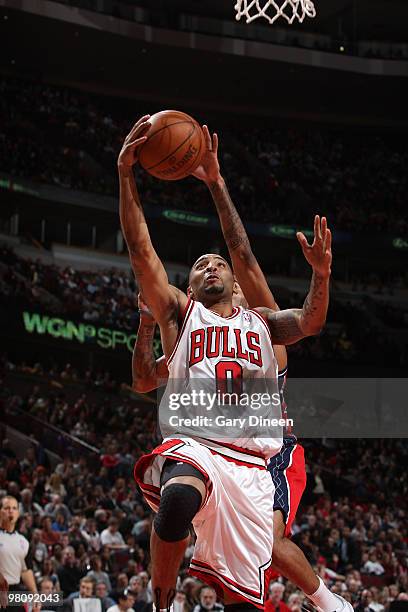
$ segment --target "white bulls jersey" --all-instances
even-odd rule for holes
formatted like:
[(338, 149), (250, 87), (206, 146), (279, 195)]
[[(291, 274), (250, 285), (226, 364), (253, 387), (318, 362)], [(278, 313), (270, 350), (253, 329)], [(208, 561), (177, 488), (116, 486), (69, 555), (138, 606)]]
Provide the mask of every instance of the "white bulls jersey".
[(267, 458), (277, 453), (282, 445), (282, 427), (276, 421), (281, 417), (279, 391), (277, 381), (277, 365), (267, 324), (256, 311), (235, 307), (231, 316), (224, 318), (208, 309), (198, 302), (189, 301), (177, 342), (168, 360), (169, 380), (159, 407), (159, 422), (164, 437), (189, 436), (210, 447), (216, 443), (228, 447), (238, 447)]

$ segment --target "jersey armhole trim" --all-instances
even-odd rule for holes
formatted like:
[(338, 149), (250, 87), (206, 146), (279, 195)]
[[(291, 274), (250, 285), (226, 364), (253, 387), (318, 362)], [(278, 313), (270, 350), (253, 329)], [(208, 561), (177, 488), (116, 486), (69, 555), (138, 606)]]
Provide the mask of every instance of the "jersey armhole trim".
[(251, 313), (253, 313), (262, 323), (266, 329), (269, 337), (272, 344), (273, 345), (271, 333), (269, 326), (265, 318), (258, 312), (252, 309), (249, 309)]

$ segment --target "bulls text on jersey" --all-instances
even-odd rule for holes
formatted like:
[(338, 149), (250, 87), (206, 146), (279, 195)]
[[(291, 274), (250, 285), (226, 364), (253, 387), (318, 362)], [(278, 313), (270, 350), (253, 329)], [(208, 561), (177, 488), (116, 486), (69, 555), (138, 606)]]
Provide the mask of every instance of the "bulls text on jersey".
[(231, 330), (232, 334), (229, 333), (231, 328), (228, 326), (207, 326), (209, 327), (195, 329), (190, 332), (190, 348), (189, 365), (190, 367), (199, 363), (205, 359), (221, 357), (226, 358), (242, 359), (259, 367), (263, 367), (261, 344), (260, 336), (257, 332), (235, 328)]

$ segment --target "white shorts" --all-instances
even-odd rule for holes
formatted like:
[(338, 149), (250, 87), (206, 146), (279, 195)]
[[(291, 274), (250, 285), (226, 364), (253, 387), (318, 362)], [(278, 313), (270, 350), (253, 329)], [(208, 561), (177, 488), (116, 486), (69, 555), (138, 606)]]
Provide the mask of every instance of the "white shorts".
[(265, 459), (246, 452), (236, 447), (232, 449), (213, 445), (209, 448), (189, 438), (167, 440), (149, 454), (140, 458), (135, 467), (135, 478), (151, 508), (157, 513), (160, 500), (160, 475), (164, 462), (168, 459), (189, 463), (205, 476), (207, 492), (205, 500), (193, 521), (197, 539), (189, 572), (214, 587), (220, 596), (224, 591), (236, 599), (251, 603), (257, 607), (263, 609), (272, 560), (273, 534), (273, 512), (274, 486), (266, 465)]

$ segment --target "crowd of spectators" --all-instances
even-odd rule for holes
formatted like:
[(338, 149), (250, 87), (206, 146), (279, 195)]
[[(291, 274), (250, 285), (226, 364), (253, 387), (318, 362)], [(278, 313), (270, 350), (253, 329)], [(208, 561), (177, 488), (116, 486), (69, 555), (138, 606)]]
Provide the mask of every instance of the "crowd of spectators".
[[(62, 267), (19, 257), (9, 247), (0, 245), (0, 288), (4, 302), (19, 308), (40, 308), (43, 312), (66, 316), (74, 320), (116, 328), (136, 333), (138, 327), (137, 288), (132, 274), (112, 269), (100, 272), (77, 270), (71, 267)], [(387, 333), (387, 326), (398, 328), (406, 327), (407, 321), (404, 311), (388, 304), (384, 305), (368, 297), (352, 303), (338, 300), (332, 296), (329, 316), (330, 326), (318, 337), (309, 339), (290, 348), (293, 356), (323, 360), (336, 360), (342, 362), (378, 363), (389, 362), (402, 366), (407, 357), (403, 344), (394, 336)], [(279, 288), (273, 288), (279, 303), (287, 307), (299, 307), (305, 296), (295, 293), (287, 294), (284, 302), (280, 299)]]
[[(109, 400), (101, 407), (92, 395), (96, 389), (88, 387), (86, 392), (71, 367), (53, 375), (40, 367), (14, 366), (3, 357), (0, 374), (2, 379), (0, 400), (6, 420), (17, 409), (92, 443), (97, 452), (87, 453), (86, 449), (67, 450), (57, 461), (46, 454), (41, 438), (18, 448), (2, 435), (0, 451), (0, 496), (6, 491), (18, 499), (21, 517), (19, 529), (32, 543), (35, 575), (41, 590), (52, 589), (63, 591), (65, 612), (71, 612), (74, 598), (91, 597), (101, 602), (96, 610), (104, 612), (117, 603), (124, 612), (128, 608), (143, 612), (151, 609), (149, 544), (152, 516), (133, 480), (132, 467), (137, 458), (157, 444), (154, 407), (142, 408), (136, 400), (119, 394), (119, 389), (110, 389)], [(393, 600), (407, 600), (407, 543), (406, 504), (408, 484), (405, 469), (408, 447), (403, 440), (305, 440), (308, 478), (306, 491), (294, 525), (293, 538), (328, 585), (351, 602), (358, 612), (386, 612)], [(202, 588), (202, 583), (186, 574), (193, 547), (193, 537), (180, 570), (176, 612), (197, 612), (215, 604), (215, 592)], [(275, 612), (278, 605), (283, 612), (300, 612), (305, 598), (292, 583), (281, 577), (271, 585), (267, 612)], [(69, 399), (77, 384), (76, 401)], [(23, 377), (28, 377), (29, 387), (23, 385)], [(12, 380), (18, 374), (18, 382)]]
[[(154, 407), (138, 400), (106, 371), (81, 373), (69, 363), (63, 369), (46, 369), (41, 365), (13, 364), (4, 357), (0, 361), (0, 406), (5, 418), (23, 414), (45, 425), (43, 434), (29, 443), (24, 453), (1, 432), (0, 461), (0, 499), (6, 492), (18, 498), (20, 514), (19, 529), (31, 542), (35, 576), (41, 592), (62, 591), (65, 612), (74, 610), (73, 600), (94, 598), (97, 612), (150, 612), (152, 603), (149, 548), (152, 515), (131, 477), (134, 462), (158, 442)], [(400, 140), (319, 128), (268, 126), (246, 130), (221, 129), (221, 163), (234, 198), (246, 219), (294, 224), (308, 223), (315, 209), (329, 214), (336, 229), (391, 231), (406, 236), (408, 228), (404, 208), (408, 177), (406, 144)], [(406, 503), (408, 488), (406, 473), (408, 446), (401, 440), (305, 440), (309, 482), (295, 523), (293, 537), (321, 577), (360, 612), (387, 612), (392, 602), (408, 600)], [(115, 162), (121, 143), (135, 118), (122, 102), (103, 99), (77, 91), (26, 80), (0, 78), (0, 153), (3, 171), (42, 182), (104, 194), (116, 194)], [(111, 270), (96, 274), (25, 260), (3, 247), (0, 256), (0, 287), (3, 298), (15, 306), (40, 305), (44, 310), (82, 320), (130, 330), (137, 329), (136, 286), (131, 276)], [(332, 321), (342, 322), (338, 331), (295, 346), (292, 355), (346, 361), (377, 355), (381, 361), (395, 360), (395, 345), (373, 324), (374, 316), (396, 327), (407, 325), (405, 314), (387, 305), (332, 303)], [(199, 183), (191, 181), (191, 189), (177, 183), (170, 188), (137, 169), (137, 177), (145, 197), (161, 206), (177, 200), (177, 207), (201, 211), (209, 210), (209, 196)], [(199, 612), (206, 609), (221, 609), (214, 592), (186, 574), (194, 543), (192, 536), (180, 573), (174, 612)], [(306, 600), (293, 584), (280, 576), (271, 586), (267, 612), (300, 612)], [(76, 440), (65, 448), (57, 461), (45, 451), (47, 426), (57, 428), (64, 440)]]
[[(311, 216), (317, 211), (328, 215), (334, 229), (386, 231), (402, 236), (407, 234), (408, 226), (405, 213), (408, 156), (403, 138), (394, 135), (388, 137), (318, 126), (277, 126), (271, 121), (260, 128), (242, 129), (243, 121), (236, 125), (214, 118), (209, 126), (221, 133), (220, 161), (233, 197), (240, 211), (248, 221), (294, 224), (309, 224)], [(4, 77), (0, 79), (0, 156), (2, 160), (2, 170), (16, 177), (24, 177), (64, 187), (116, 195), (117, 183), (115, 172), (117, 156), (122, 142), (138, 115), (150, 110), (147, 104), (139, 108), (133, 103), (131, 113), (125, 101), (106, 99), (82, 92), (38, 82)], [(204, 187), (192, 178), (187, 189), (185, 182), (163, 183), (137, 168), (137, 177), (145, 201), (182, 208), (204, 212), (212, 211), (210, 198)]]
[[(29, 366), (26, 361), (14, 363), (4, 354), (0, 362), (5, 377), (3, 383), (11, 398), (8, 405), (10, 410), (15, 410), (20, 416), (25, 414), (53, 428), (57, 428), (86, 443), (91, 447), (101, 449), (105, 456), (103, 464), (104, 469), (116, 468), (114, 473), (124, 477), (130, 474), (136, 457), (146, 448), (153, 448), (157, 440), (155, 417), (155, 411), (151, 403), (142, 405), (137, 402), (130, 386), (115, 380), (108, 371), (97, 371), (87, 370), (82, 372), (68, 363), (62, 368), (57, 367), (45, 368), (39, 362)], [(23, 398), (20, 393), (13, 393), (24, 388), (25, 393)], [(32, 428), (28, 421), (19, 426)], [(119, 442), (116, 434), (122, 431)]]
[(41, 305), (48, 312), (62, 314), (91, 323), (102, 323), (107, 326), (133, 330), (137, 329), (138, 322), (137, 297), (137, 289), (132, 274), (114, 269), (96, 272), (77, 270), (71, 267), (61, 267), (43, 263), (39, 260), (33, 261), (19, 257), (10, 249), (4, 246), (0, 250), (0, 271), (0, 282), (4, 298), (24, 306)]
[[(150, 7), (148, 2), (144, 4), (143, 11), (136, 9), (132, 2), (115, 0), (115, 2), (101, 3), (96, 0), (57, 0), (66, 4), (101, 13), (129, 21), (134, 21), (155, 27), (186, 30), (214, 35), (214, 19), (209, 28), (207, 20), (187, 20), (182, 18), (183, 12), (177, 4), (168, 4), (163, 2), (154, 8)], [(317, 31), (313, 40), (313, 49), (364, 57), (400, 60), (408, 58), (408, 53), (405, 44), (397, 42), (393, 43), (374, 40), (361, 43), (351, 41), (349, 36), (343, 32), (343, 37), (333, 36), (322, 36)], [(223, 28), (220, 20), (219, 30), (223, 37), (230, 36), (259, 41), (262, 31), (262, 39), (275, 44), (307, 48), (311, 47), (310, 33), (307, 37), (300, 36), (296, 24), (288, 29), (282, 19), (279, 34), (274, 36), (274, 31), (268, 26), (268, 22), (263, 20), (256, 21), (257, 25), (253, 28), (247, 25), (236, 30), (232, 28)], [(275, 13), (277, 8), (272, 5), (267, 13), (271, 18)], [(214, 17), (213, 8), (210, 4), (207, 17)], [(291, 8), (287, 6), (285, 12), (290, 18), (293, 14)], [(251, 15), (257, 14), (256, 7), (252, 7)], [(200, 15), (207, 8), (200, 6)], [(232, 14), (228, 13), (228, 19)]]
[[(47, 372), (40, 366), (14, 365), (4, 357), (1, 361), (1, 403), (6, 419), (17, 409), (93, 445), (96, 454), (67, 450), (57, 464), (47, 456), (43, 447), (34, 440), (26, 448), (25, 454), (17, 457), (14, 446), (6, 439), (2, 439), (0, 454), (0, 490), (18, 497), (21, 515), (19, 530), (32, 542), (35, 574), (42, 589), (50, 580), (53, 588), (63, 591), (67, 611), (73, 598), (95, 596), (101, 599), (103, 612), (128, 589), (127, 607), (141, 612), (152, 601), (149, 586), (149, 539), (152, 517), (133, 480), (132, 467), (139, 456), (157, 444), (154, 407), (142, 405), (116, 385), (106, 388), (100, 385), (101, 378), (88, 373), (83, 377), (70, 365), (61, 371)], [(406, 598), (407, 582), (406, 558), (407, 554), (406, 505), (408, 483), (405, 469), (408, 447), (405, 441), (390, 440), (305, 440), (308, 465), (308, 484), (294, 528), (294, 540), (302, 549), (321, 577), (335, 590), (351, 601), (357, 610), (380, 612), (387, 610), (391, 601)], [(211, 591), (200, 594), (201, 583), (185, 574), (193, 550), (191, 541), (180, 575), (178, 596), (185, 612), (190, 612), (201, 597), (215, 597)], [(291, 583), (279, 579), (280, 586), (271, 585), (269, 608), (283, 597), (290, 609), (299, 612), (304, 598)], [(99, 391), (108, 398), (102, 404), (95, 394)], [(24, 376), (28, 379), (28, 387), (23, 384)]]

